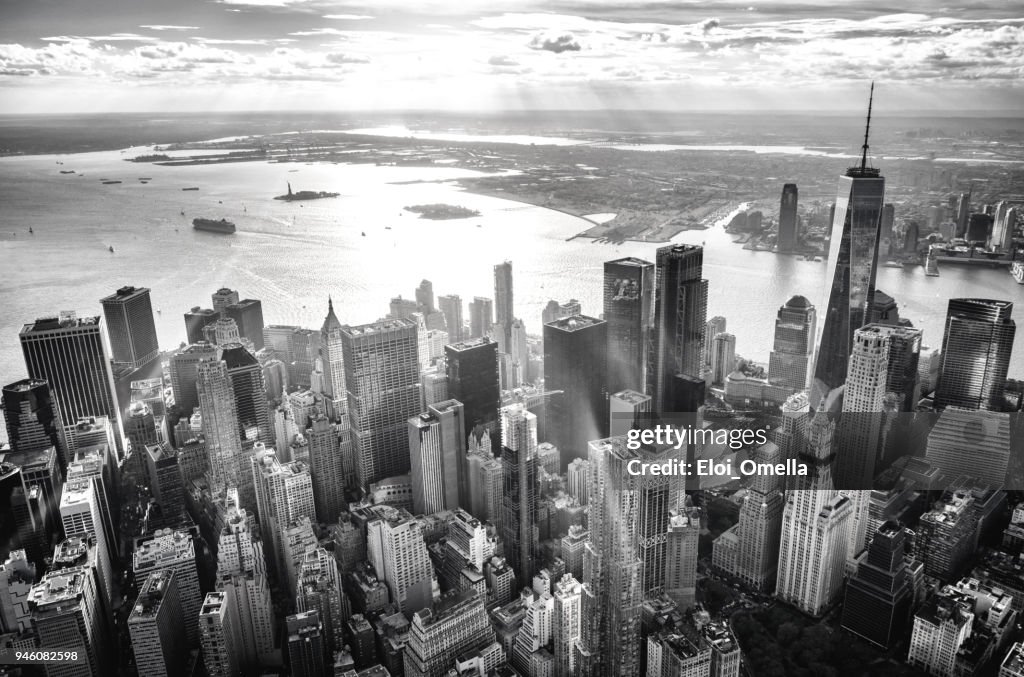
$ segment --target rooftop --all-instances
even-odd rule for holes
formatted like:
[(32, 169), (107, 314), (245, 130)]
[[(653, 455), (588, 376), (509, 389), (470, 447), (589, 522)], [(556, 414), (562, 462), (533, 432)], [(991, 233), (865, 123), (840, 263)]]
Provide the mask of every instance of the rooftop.
[(28, 392), (36, 388), (47, 386), (48, 382), (42, 379), (23, 379), (7, 385), (3, 387), (3, 392)]
[(655, 265), (652, 262), (635, 257), (626, 257), (607, 262), (609, 264), (614, 264), (622, 266), (646, 267)]
[(643, 393), (629, 389), (628, 389), (615, 393), (612, 397), (626, 402), (633, 405), (641, 403), (650, 400), (651, 397)]
[(25, 324), (20, 333), (22, 335), (40, 332), (47, 332), (61, 330), (81, 328), (99, 328), (100, 322), (100, 316), (78, 318), (73, 311), (64, 311), (57, 317), (45, 317), (36, 319), (34, 323)]
[(560, 319), (547, 323), (545, 326), (568, 332), (578, 331), (593, 326), (606, 323), (606, 321), (583, 315), (575, 315), (570, 317)]
[(367, 324), (354, 326), (348, 325), (342, 327), (342, 332), (352, 337), (357, 337), (404, 330), (413, 329), (417, 327), (416, 323), (407, 319), (386, 319), (384, 320)]
[(497, 344), (488, 337), (478, 337), (447, 345), (446, 348), (450, 348), (457, 352), (470, 350), (485, 345), (491, 344), (495, 345)]
[(100, 302), (102, 304), (118, 302), (122, 302), (129, 299), (149, 294), (151, 289), (145, 288), (137, 288), (133, 286), (125, 286), (118, 289), (115, 293), (101, 299)]
[(76, 601), (85, 592), (88, 570), (84, 568), (71, 568), (45, 574), (38, 585), (34, 586), (29, 595), (29, 601), (38, 606), (57, 604), (63, 602)]

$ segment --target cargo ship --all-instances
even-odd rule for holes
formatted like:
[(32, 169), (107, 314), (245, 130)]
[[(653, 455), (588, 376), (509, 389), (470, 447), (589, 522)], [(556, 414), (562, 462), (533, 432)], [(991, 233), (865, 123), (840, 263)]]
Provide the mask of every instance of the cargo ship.
[(198, 230), (223, 234), (232, 234), (236, 232), (236, 228), (235, 224), (225, 219), (215, 220), (203, 218), (194, 218), (193, 223), (194, 229)]

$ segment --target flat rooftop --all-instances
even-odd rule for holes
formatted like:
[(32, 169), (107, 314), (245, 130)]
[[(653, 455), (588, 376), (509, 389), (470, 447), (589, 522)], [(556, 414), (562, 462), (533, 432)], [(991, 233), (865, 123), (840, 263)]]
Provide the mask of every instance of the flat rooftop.
[(575, 315), (570, 317), (564, 318), (547, 323), (545, 326), (555, 328), (562, 331), (571, 332), (577, 331), (600, 324), (604, 324), (606, 321), (583, 315)]
[(99, 328), (100, 322), (100, 316), (83, 317), (79, 318), (72, 312), (65, 312), (57, 317), (47, 317), (37, 318), (35, 322), (23, 325), (20, 335), (83, 328)]
[(342, 327), (342, 332), (352, 337), (368, 336), (390, 332), (416, 328), (417, 324), (411, 320), (404, 319), (388, 319), (377, 322), (361, 325), (352, 326), (348, 325)]

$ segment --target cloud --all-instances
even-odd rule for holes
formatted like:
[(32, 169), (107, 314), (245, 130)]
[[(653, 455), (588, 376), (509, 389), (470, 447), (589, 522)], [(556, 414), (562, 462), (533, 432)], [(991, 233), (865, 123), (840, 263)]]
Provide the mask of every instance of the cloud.
[(531, 49), (549, 51), (558, 54), (569, 51), (581, 51), (581, 45), (571, 33), (563, 33), (558, 35), (546, 34), (537, 34), (530, 41), (529, 46)]
[(24, 68), (20, 69), (0, 67), (0, 76), (9, 76), (26, 77), (35, 75), (39, 73), (37, 70)]
[(141, 25), (138, 27), (155, 31), (184, 31), (197, 30), (200, 28), (196, 26), (170, 25)]
[(722, 24), (718, 18), (709, 18), (701, 23), (701, 28), (703, 33), (707, 34), (714, 29), (719, 27)]
[(328, 63), (335, 64), (362, 64), (369, 63), (369, 59), (358, 55), (338, 52), (333, 52), (326, 55), (325, 59)]
[(323, 16), (324, 19), (352, 21), (369, 20), (375, 18), (369, 15), (347, 14), (329, 14)]
[(492, 66), (517, 66), (520, 64), (514, 59), (505, 55), (494, 55), (488, 60), (488, 64)]
[(287, 35), (304, 37), (311, 36), (327, 36), (331, 35), (336, 36), (341, 36), (348, 35), (349, 31), (345, 31), (335, 28), (326, 27), (324, 28), (320, 28), (291, 32)]

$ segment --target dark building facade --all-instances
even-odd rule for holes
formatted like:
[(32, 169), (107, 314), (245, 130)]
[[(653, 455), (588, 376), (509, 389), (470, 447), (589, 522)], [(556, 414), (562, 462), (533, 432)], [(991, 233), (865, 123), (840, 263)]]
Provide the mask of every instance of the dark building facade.
[(274, 445), (274, 435), (271, 423), (263, 372), (255, 356), (240, 344), (226, 344), (221, 351), (221, 359), (225, 362), (238, 417), (239, 432), (243, 440), (252, 435), (255, 429), (256, 439), (269, 446)]
[(2, 405), (9, 443), (14, 452), (26, 452), (53, 447), (58, 451), (58, 459), (64, 468), (69, 460), (63, 426), (48, 384), (45, 380), (33, 379), (24, 379), (4, 386), (2, 393)]
[(942, 360), (935, 396), (936, 409), (955, 406), (971, 409), (1001, 410), (1007, 374), (1015, 333), (1015, 323), (1011, 317), (1014, 304), (1008, 301), (962, 298), (949, 300), (946, 323), (942, 346)]
[(223, 315), (234, 320), (238, 328), (240, 336), (253, 342), (256, 350), (264, 348), (264, 322), (261, 301), (253, 299), (244, 299), (226, 306)]
[(218, 312), (212, 309), (196, 306), (184, 314), (184, 318), (187, 340), (190, 345), (204, 340), (204, 334), (203, 329), (208, 325), (215, 323), (220, 316)]
[(159, 350), (149, 289), (126, 286), (118, 289), (115, 293), (100, 300), (102, 306), (114, 362), (129, 369), (137, 369), (150, 363), (158, 356)]
[(799, 239), (797, 210), (798, 204), (798, 188), (796, 184), (788, 183), (783, 186), (780, 202), (779, 223), (778, 227), (777, 248), (780, 253), (791, 253), (796, 251)]
[(448, 397), (462, 402), (467, 431), (479, 424), (488, 429), (495, 449), (498, 449), (499, 427), (499, 411), (501, 404), (497, 343), (487, 338), (477, 338), (445, 346)]
[(604, 263), (603, 312), (607, 327), (607, 359), (608, 377), (607, 392), (614, 393), (626, 389), (647, 392), (647, 370), (650, 357), (651, 334), (654, 314), (653, 291), (655, 279), (654, 264), (637, 258), (629, 257)]
[(872, 539), (866, 558), (859, 564), (856, 572), (847, 583), (842, 620), (843, 628), (882, 648), (887, 649), (905, 634), (913, 600), (913, 591), (905, 560), (905, 532), (898, 523), (889, 521), (882, 524)]
[[(702, 379), (702, 351), (705, 339), (708, 283), (702, 277), (703, 248), (695, 245), (671, 245), (657, 249), (656, 264), (655, 329), (650, 386), (654, 412), (684, 411), (672, 396), (680, 390), (674, 384), (677, 375), (682, 374), (693, 379)], [(693, 400), (687, 397), (687, 404)]]

